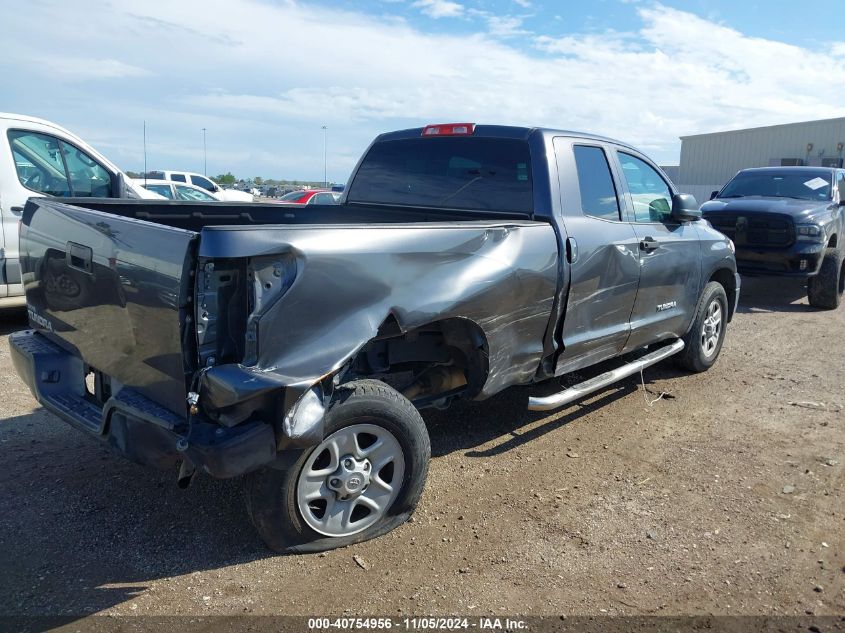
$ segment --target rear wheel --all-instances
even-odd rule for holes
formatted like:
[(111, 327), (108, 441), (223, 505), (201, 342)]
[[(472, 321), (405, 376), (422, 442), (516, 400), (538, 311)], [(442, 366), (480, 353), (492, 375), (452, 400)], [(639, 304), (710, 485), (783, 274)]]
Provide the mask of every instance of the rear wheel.
[(840, 305), (845, 289), (845, 259), (840, 251), (835, 248), (827, 248), (819, 272), (808, 280), (808, 301), (811, 306), (822, 309), (835, 309)]
[(421, 495), (427, 475), (430, 447), (427, 431), (420, 415), (410, 402), (395, 390), (378, 381), (362, 380), (341, 387), (326, 416), (326, 437), (319, 445), (303, 453), (288, 470), (282, 471), (269, 468), (247, 476), (245, 490), (248, 510), (253, 523), (268, 546), (279, 552), (322, 551), (370, 539), (390, 531), (405, 521), (413, 511)]
[(726, 329), (728, 313), (727, 295), (722, 285), (717, 282), (709, 282), (705, 287), (699, 300), (694, 320), (691, 329), (683, 339), (685, 343), (685, 349), (676, 357), (678, 366), (693, 372), (703, 372), (710, 368), (716, 361), (723, 345)]

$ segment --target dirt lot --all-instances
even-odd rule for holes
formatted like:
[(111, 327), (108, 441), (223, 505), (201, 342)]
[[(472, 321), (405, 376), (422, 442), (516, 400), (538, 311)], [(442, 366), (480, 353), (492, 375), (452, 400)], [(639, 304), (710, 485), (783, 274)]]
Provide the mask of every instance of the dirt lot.
[(196, 480), (187, 492), (175, 488), (175, 473), (161, 473), (130, 464), (39, 408), (10, 366), (6, 333), (26, 326), (21, 316), (4, 319), (0, 349), (0, 613), (9, 614), (402, 614), (845, 614), (845, 307), (832, 314), (809, 309), (798, 284), (746, 280), (741, 311), (731, 325), (720, 362), (706, 375), (684, 375), (665, 365), (645, 371), (648, 390), (670, 395), (648, 406), (638, 377), (554, 415), (506, 413), (514, 398), (506, 397), (444, 413), (426, 414), (435, 451), (426, 493), (413, 521), (375, 541), (322, 555), (279, 557), (265, 549), (245, 517), (238, 481)]

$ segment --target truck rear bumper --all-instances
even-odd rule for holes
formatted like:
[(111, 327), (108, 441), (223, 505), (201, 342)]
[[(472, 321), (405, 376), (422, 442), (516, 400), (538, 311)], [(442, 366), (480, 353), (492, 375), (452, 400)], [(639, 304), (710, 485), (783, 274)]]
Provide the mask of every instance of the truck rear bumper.
[(169, 468), (184, 461), (215, 478), (230, 478), (258, 469), (276, 458), (276, 441), (272, 427), (262, 422), (254, 422), (226, 428), (208, 422), (196, 421), (189, 425), (187, 420), (158, 405), (139, 393), (125, 387), (103, 405), (97, 404), (87, 393), (85, 386), (85, 367), (81, 359), (55, 345), (44, 336), (30, 329), (14, 333), (9, 338), (12, 360), (16, 370), (38, 400), (45, 408), (73, 426), (86, 431), (106, 442), (118, 452), (136, 462), (160, 468)]

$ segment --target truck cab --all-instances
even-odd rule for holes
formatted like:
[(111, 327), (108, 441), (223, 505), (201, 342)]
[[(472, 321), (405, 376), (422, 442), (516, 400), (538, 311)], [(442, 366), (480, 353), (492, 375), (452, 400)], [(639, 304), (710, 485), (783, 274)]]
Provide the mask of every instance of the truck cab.
[(121, 170), (81, 139), (67, 130), (51, 122), (24, 115), (0, 113), (0, 218), (2, 225), (0, 236), (0, 307), (13, 307), (25, 305), (19, 260), (18, 227), (27, 198), (40, 196), (71, 197), (116, 198), (122, 197), (155, 199), (161, 197), (134, 186)]

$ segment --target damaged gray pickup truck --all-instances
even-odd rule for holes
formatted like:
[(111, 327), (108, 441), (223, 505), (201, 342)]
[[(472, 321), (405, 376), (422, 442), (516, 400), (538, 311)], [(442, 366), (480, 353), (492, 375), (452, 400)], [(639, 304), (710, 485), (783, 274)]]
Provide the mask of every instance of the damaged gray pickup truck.
[(528, 399), (532, 411), (558, 408), (672, 355), (687, 370), (705, 371), (717, 360), (740, 290), (732, 243), (702, 220), (692, 197), (679, 194), (656, 166), (633, 147), (605, 138), (554, 130), (452, 123), (385, 134), (377, 138), (357, 165), (340, 205), (296, 208), (283, 205), (39, 198), (28, 201), (21, 224), (21, 257), (31, 328), (10, 336), (15, 367), (45, 408), (139, 462), (163, 468), (179, 467), (179, 481), (185, 485), (197, 470), (221, 478), (245, 475), (247, 508), (265, 543), (277, 551), (313, 551), (346, 545), (382, 534), (405, 521), (418, 503), (427, 474), (431, 445), (418, 408), (447, 406), (453, 399), (484, 399), (511, 386), (536, 384), (623, 355), (616, 368), (553, 395)]

